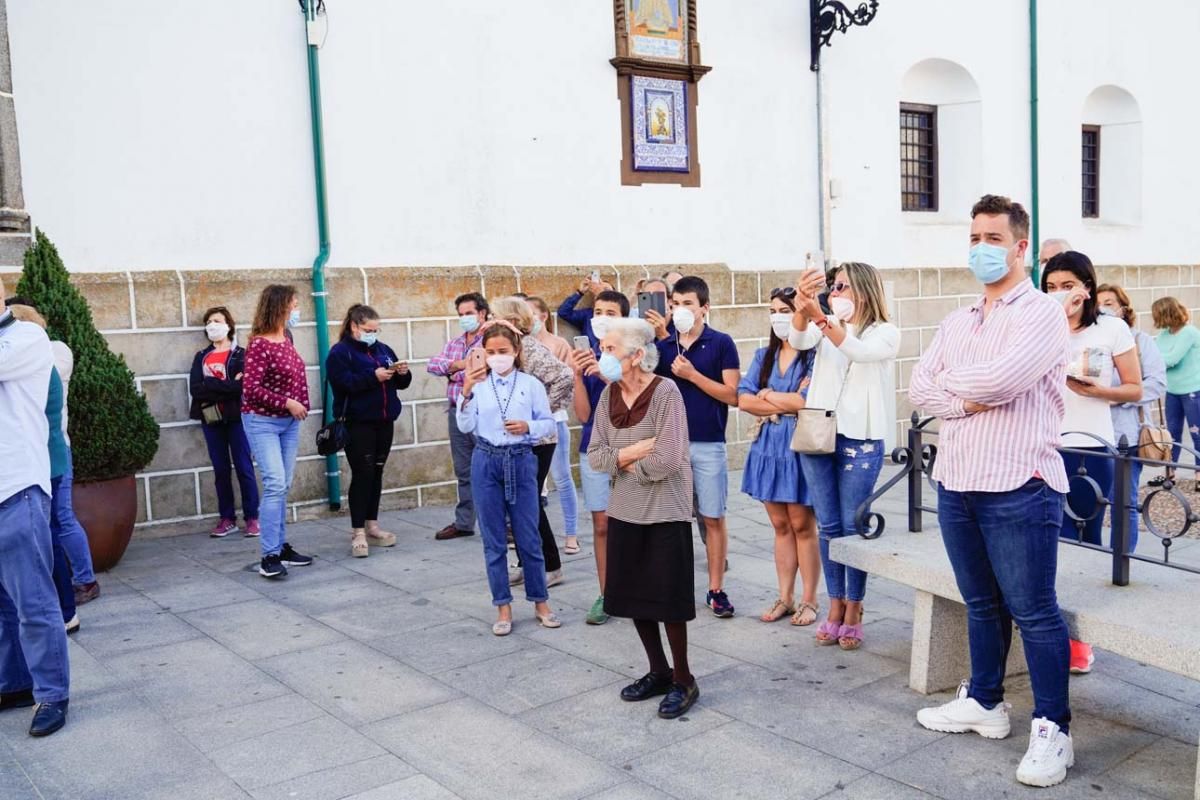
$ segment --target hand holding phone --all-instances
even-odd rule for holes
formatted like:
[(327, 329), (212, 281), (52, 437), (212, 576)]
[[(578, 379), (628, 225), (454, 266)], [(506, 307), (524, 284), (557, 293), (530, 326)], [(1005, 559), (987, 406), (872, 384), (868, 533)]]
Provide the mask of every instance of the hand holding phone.
[(589, 337), (585, 335), (578, 335), (573, 338), (573, 349), (579, 351), (591, 351), (591, 345)]

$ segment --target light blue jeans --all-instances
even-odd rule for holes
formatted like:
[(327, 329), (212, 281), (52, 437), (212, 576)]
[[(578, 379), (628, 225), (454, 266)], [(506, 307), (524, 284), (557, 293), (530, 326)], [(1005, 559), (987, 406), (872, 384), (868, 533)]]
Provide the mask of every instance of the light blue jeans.
[(242, 414), (243, 426), (261, 476), (263, 488), (259, 511), (261, 553), (264, 558), (270, 555), (278, 555), (286, 541), (287, 496), (292, 484), (297, 453), (300, 422), (291, 416), (280, 418), (249, 414)]
[(73, 472), (70, 451), (68, 450), (66, 470), (61, 479), (52, 512), (59, 527), (59, 539), (68, 559), (72, 573), (72, 583), (78, 587), (95, 581), (88, 539), (74, 513), (72, 496)]
[(11, 693), (32, 689), (38, 703), (58, 702), (69, 699), (69, 661), (62, 612), (52, 575), (54, 557), (49, 523), (50, 499), (38, 486), (32, 486), (0, 501), (0, 692)]
[(551, 465), (551, 475), (554, 481), (561, 505), (564, 521), (566, 537), (576, 536), (577, 532), (578, 502), (570, 465), (571, 442), (570, 435), (566, 421), (558, 421), (557, 426), (557, 444)]

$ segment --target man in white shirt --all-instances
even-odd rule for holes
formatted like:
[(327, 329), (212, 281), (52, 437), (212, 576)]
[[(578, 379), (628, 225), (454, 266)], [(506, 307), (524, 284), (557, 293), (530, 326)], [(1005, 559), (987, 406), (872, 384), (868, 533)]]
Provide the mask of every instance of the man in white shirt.
[[(6, 431), (0, 438), (0, 678), (0, 712), (37, 704), (29, 733), (34, 736), (50, 735), (65, 725), (69, 694), (69, 668), (66, 636), (52, 575), (53, 557), (49, 525), (50, 489), (49, 425), (45, 411), (53, 360), (49, 339), (39, 325), (15, 320), (7, 309), (0, 316), (0, 417), (6, 421)], [(4, 286), (0, 282), (0, 303), (5, 298)]]

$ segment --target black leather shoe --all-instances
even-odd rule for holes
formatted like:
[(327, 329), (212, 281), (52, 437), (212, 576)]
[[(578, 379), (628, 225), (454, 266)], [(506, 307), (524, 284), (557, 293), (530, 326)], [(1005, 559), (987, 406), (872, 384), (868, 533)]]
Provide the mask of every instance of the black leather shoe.
[(671, 687), (672, 683), (673, 673), (669, 671), (661, 674), (649, 673), (621, 690), (620, 696), (623, 700), (631, 702), (643, 701), (652, 697), (666, 694)]
[(7, 693), (0, 693), (0, 711), (29, 707), (35, 704), (32, 689)]
[(697, 683), (693, 682), (691, 686), (685, 687), (679, 684), (673, 684), (666, 696), (660, 704), (658, 714), (661, 719), (674, 719), (683, 715), (693, 706), (700, 694)]
[(64, 700), (59, 702), (47, 703), (41, 703), (36, 708), (29, 731), (29, 735), (36, 737), (48, 736), (62, 728), (65, 724), (68, 710), (69, 700)]

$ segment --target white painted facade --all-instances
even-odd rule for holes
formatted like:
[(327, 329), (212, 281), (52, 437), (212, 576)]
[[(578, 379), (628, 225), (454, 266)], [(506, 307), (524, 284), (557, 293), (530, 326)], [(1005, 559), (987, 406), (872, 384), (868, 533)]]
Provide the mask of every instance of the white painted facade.
[[(808, 3), (803, 0), (699, 0), (702, 60), (714, 69), (700, 82), (699, 133), (702, 188), (620, 185), (621, 148), (611, 5), (607, 0), (536, 0), (518, 5), (487, 0), (327, 0), (330, 25), (321, 57), (334, 266), (507, 264), (726, 263), (737, 269), (796, 268), (818, 240), (815, 85), (808, 67)], [(310, 264), (316, 240), (303, 19), (295, 0), (209, 0), (200, 4), (157, 0), (8, 0), (8, 16), (26, 203), (35, 223), (52, 235), (72, 270), (295, 267)], [(969, 205), (986, 190), (1029, 201), (1028, 3), (1011, 0), (883, 0), (871, 26), (852, 30), (824, 51), (833, 182), (832, 256), (890, 266), (947, 266), (963, 262)], [(1192, 189), (1200, 184), (1200, 111), (1190, 79), (1200, 73), (1200, 2), (1161, 0), (1142, 13), (1117, 0), (1041, 0), (1041, 233), (1066, 237), (1101, 264), (1197, 264)], [(942, 209), (934, 215), (900, 211), (898, 104), (905, 100), (939, 105)], [(1102, 124), (1101, 218), (1083, 221), (1080, 209), (1080, 125)]]

